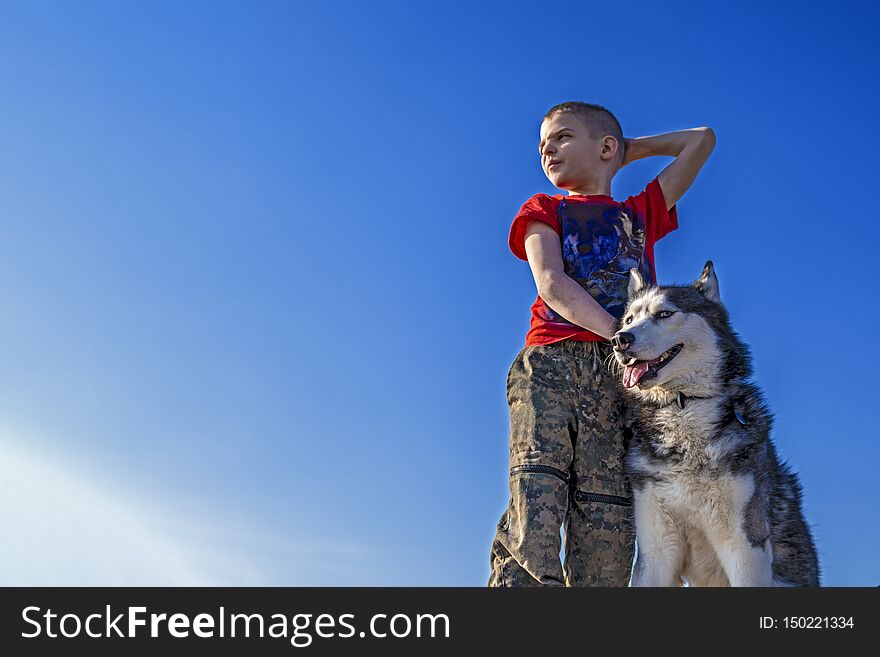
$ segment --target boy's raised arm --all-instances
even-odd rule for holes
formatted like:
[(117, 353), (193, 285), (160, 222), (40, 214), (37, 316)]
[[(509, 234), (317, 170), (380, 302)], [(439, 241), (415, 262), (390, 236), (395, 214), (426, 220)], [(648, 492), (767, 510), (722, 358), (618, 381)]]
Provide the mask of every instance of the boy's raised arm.
[(631, 139), (624, 139), (625, 146), (623, 166), (635, 160), (651, 156), (672, 156), (677, 158), (658, 175), (658, 180), (666, 200), (667, 209), (671, 209), (692, 184), (714, 148), (716, 141), (714, 131), (706, 126), (691, 129)]

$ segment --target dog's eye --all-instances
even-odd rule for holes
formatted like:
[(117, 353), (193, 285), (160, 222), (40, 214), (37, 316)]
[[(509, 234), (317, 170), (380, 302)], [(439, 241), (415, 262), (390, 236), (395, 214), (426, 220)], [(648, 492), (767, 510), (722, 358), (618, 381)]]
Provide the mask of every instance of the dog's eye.
[(631, 324), (633, 319), (632, 317), (627, 317), (624, 323), (628, 325), (629, 324)]
[(672, 311), (665, 310), (658, 312), (656, 315), (657, 318), (666, 318), (674, 314)]

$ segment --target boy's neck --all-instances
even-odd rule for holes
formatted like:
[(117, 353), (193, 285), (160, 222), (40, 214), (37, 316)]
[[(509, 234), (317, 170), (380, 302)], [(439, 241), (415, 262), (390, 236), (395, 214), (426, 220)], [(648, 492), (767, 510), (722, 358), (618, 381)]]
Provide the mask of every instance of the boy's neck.
[(600, 195), (611, 196), (610, 189), (611, 178), (606, 179), (608, 180), (585, 181), (577, 186), (578, 187), (569, 190), (567, 195)]

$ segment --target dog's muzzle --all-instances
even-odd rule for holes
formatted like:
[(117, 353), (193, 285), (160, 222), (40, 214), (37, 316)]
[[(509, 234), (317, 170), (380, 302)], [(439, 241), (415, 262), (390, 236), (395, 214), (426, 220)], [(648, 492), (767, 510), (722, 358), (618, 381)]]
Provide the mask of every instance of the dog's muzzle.
[(618, 332), (611, 338), (611, 342), (615, 351), (624, 351), (630, 347), (634, 341), (635, 337), (633, 334), (626, 332)]

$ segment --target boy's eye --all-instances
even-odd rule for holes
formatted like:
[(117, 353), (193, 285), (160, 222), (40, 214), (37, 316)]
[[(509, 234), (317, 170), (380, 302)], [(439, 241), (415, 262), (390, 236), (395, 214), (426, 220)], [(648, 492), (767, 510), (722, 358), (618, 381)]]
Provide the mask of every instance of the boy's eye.
[[(560, 139), (565, 138), (570, 137), (570, 133), (562, 133), (555, 138), (558, 140), (562, 140)], [(543, 147), (543, 143), (539, 145), (539, 153), (543, 153)], [(551, 140), (552, 142), (552, 137)]]
[(672, 312), (667, 310), (663, 310), (663, 311), (658, 312), (656, 316), (658, 318), (666, 318), (675, 313)]

